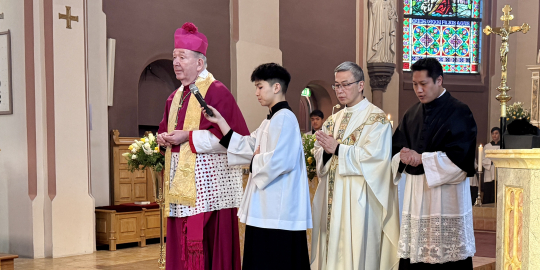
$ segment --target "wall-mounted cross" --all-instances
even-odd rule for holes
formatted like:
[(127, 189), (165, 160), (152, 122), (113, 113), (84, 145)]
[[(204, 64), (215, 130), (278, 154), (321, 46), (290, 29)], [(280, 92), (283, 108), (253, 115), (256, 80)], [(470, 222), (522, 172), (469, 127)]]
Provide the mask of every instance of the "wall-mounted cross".
[(65, 19), (66, 21), (66, 28), (68, 29), (72, 29), (71, 25), (71, 21), (79, 22), (78, 21), (78, 16), (71, 16), (71, 8), (70, 6), (66, 6), (66, 14), (63, 14), (59, 13), (59, 19)]

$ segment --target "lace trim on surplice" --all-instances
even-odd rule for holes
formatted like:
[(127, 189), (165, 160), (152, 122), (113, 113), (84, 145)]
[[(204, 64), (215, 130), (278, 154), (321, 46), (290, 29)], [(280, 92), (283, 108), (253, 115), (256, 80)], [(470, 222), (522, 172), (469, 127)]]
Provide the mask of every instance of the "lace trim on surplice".
[(462, 216), (444, 217), (446, 216), (413, 217), (409, 214), (403, 214), (402, 219), (400, 238), (398, 244), (398, 256), (401, 258), (410, 258), (412, 264), (420, 262), (432, 264), (463, 260), (474, 255), (476, 252), (473, 226), (472, 211)]

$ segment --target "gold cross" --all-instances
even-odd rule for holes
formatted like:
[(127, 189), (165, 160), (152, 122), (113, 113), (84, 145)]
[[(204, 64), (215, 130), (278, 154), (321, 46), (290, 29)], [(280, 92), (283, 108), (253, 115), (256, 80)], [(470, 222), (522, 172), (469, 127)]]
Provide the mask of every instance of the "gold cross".
[(526, 23), (522, 24), (522, 26), (510, 26), (510, 21), (514, 19), (514, 16), (509, 13), (513, 10), (510, 5), (506, 5), (502, 10), (504, 14), (500, 18), (503, 23), (503, 27), (492, 28), (488, 25), (483, 31), (486, 35), (492, 34), (496, 34), (501, 36), (506, 39), (510, 34), (517, 32), (521, 32), (526, 33), (530, 30), (530, 26)]
[(506, 104), (511, 98), (507, 93), (510, 89), (507, 85), (507, 63), (509, 48), (509, 44), (508, 40), (510, 35), (517, 32), (521, 32), (525, 34), (530, 30), (530, 26), (526, 23), (524, 23), (520, 26), (510, 26), (510, 21), (514, 19), (514, 16), (509, 13), (513, 10), (509, 5), (505, 5), (502, 10), (503, 14), (500, 19), (503, 21), (503, 26), (493, 28), (489, 25), (485, 27), (483, 31), (486, 35), (495, 34), (500, 36), (502, 40), (500, 51), (501, 71), (501, 82), (499, 87), (497, 88), (500, 93), (496, 98), (501, 104), (501, 117), (506, 117)]
[(66, 14), (63, 14), (59, 13), (59, 19), (65, 19), (66, 21), (66, 28), (68, 29), (72, 29), (71, 25), (71, 21), (79, 22), (78, 21), (78, 16), (71, 16), (71, 8), (70, 6), (66, 6)]

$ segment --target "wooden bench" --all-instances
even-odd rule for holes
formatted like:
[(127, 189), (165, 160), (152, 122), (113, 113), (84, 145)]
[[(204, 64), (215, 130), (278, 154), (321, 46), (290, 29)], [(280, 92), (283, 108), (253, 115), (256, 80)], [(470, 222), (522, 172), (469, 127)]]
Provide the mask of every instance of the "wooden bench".
[(13, 270), (14, 268), (14, 259), (19, 257), (16, 255), (0, 253), (0, 270)]
[[(133, 243), (137, 242), (140, 247), (146, 246), (146, 239), (159, 238), (160, 234), (159, 212), (159, 208), (151, 209), (147, 209), (143, 206), (117, 205), (106, 207), (99, 207), (95, 209), (96, 217), (96, 245), (109, 245), (109, 250), (114, 251), (117, 244), (129, 243)], [(164, 217), (164, 234), (166, 234), (166, 217)]]

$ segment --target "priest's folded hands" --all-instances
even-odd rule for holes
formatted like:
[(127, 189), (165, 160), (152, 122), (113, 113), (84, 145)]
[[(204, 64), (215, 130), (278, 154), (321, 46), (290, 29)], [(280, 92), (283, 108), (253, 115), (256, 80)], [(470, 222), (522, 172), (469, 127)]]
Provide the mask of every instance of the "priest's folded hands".
[(416, 167), (421, 164), (422, 164), (422, 155), (417, 153), (415, 150), (412, 150), (408, 148), (404, 147), (400, 152), (400, 158), (402, 163), (415, 167)]
[(319, 143), (326, 153), (330, 154), (334, 154), (336, 150), (336, 149), (339, 145), (339, 143), (334, 139), (332, 135), (328, 135), (324, 133), (325, 132), (319, 130), (314, 134), (316, 134), (316, 138)]

